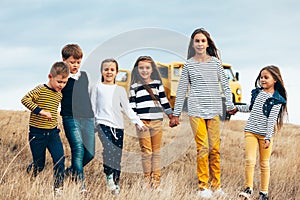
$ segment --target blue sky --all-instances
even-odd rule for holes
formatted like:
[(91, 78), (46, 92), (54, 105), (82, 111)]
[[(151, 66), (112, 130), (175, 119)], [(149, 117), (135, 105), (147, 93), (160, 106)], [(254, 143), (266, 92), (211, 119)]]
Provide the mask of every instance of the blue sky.
[[(19, 101), (24, 94), (38, 84), (47, 82), (47, 75), (50, 67), (55, 61), (60, 60), (60, 50), (66, 43), (78, 43), (84, 51), (83, 70), (85, 66), (85, 59), (107, 41), (112, 41), (120, 35), (136, 30), (151, 28), (171, 31), (188, 38), (195, 28), (202, 27), (209, 31), (221, 52), (222, 60), (233, 65), (235, 70), (240, 72), (241, 83), (243, 88), (245, 102), (249, 101), (251, 90), (254, 86), (254, 81), (260, 69), (266, 65), (273, 64), (277, 65), (281, 68), (283, 77), (289, 95), (288, 104), (290, 116), (290, 122), (300, 124), (299, 115), (300, 111), (296, 101), (299, 97), (296, 90), (300, 85), (298, 81), (299, 67), (299, 41), (298, 37), (300, 30), (300, 2), (295, 0), (260, 1), (256, 0), (228, 0), (224, 1), (218, 0), (207, 1), (191, 0), (187, 3), (179, 0), (154, 1), (93, 1), (85, 2), (81, 1), (35, 0), (24, 1), (20, 0), (1, 0), (0, 5), (0, 37), (1, 79), (0, 88), (2, 96), (0, 100), (0, 109), (25, 110)], [(120, 57), (120, 64), (126, 68), (133, 64), (139, 52)], [(168, 53), (148, 51), (158, 61), (171, 62), (174, 57)], [(127, 44), (125, 40), (114, 43), (112, 48), (104, 54), (116, 56), (117, 49)], [(145, 34), (136, 35), (138, 41), (150, 41), (155, 37)], [(173, 43), (179, 46), (178, 41), (168, 38), (161, 43)], [(182, 48), (185, 52), (188, 47), (183, 45)], [(99, 66), (87, 66), (90, 68)]]

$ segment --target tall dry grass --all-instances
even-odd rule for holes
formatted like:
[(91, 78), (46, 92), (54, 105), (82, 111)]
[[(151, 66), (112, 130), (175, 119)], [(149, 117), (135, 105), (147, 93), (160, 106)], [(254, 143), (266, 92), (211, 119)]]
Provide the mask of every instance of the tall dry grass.
[[(86, 182), (89, 193), (85, 199), (172, 199), (176, 200), (189, 199), (196, 199), (197, 184), (196, 169), (196, 150), (192, 135), (187, 118), (183, 117), (180, 127), (172, 129), (165, 124), (164, 130), (162, 154), (162, 176), (161, 191), (149, 191), (141, 188), (142, 178), (139, 148), (133, 125), (126, 120), (126, 134), (124, 152), (122, 164), (124, 170), (121, 176), (121, 194), (117, 197), (113, 196), (106, 188), (102, 165), (101, 144), (96, 136), (96, 157), (85, 169)], [(29, 111), (0, 111), (0, 182), (0, 199), (53, 199), (52, 184), (52, 163), (50, 155), (47, 153), (46, 169), (33, 181), (25, 170), (27, 166), (32, 160), (28, 142), (28, 123)], [(276, 135), (271, 160), (271, 177), (269, 191), (271, 199), (284, 200), (300, 199), (300, 179), (299, 175), (300, 163), (299, 154), (300, 130), (298, 125), (285, 124), (280, 134)], [(246, 121), (231, 121), (223, 124), (221, 136), (222, 178), (222, 188), (228, 195), (221, 197), (214, 197), (214, 199), (237, 199), (237, 194), (244, 186), (244, 147), (243, 128)], [(63, 196), (59, 199), (82, 199), (79, 193), (79, 186), (66, 179)], [(64, 144), (66, 159), (66, 166), (70, 166), (70, 150), (63, 131), (60, 134)], [(255, 172), (255, 194), (257, 197), (259, 185), (259, 169), (257, 165)]]

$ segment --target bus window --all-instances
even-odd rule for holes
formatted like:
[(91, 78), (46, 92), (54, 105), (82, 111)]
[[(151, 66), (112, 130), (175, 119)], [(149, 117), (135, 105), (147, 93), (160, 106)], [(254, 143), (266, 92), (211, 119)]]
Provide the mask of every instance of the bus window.
[(116, 81), (119, 82), (126, 82), (128, 77), (128, 73), (126, 72), (119, 71), (116, 77)]

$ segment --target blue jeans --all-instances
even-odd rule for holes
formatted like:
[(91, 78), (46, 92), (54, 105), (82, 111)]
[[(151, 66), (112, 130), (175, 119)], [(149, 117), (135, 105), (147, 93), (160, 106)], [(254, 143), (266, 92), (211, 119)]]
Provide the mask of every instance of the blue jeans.
[(54, 168), (54, 188), (62, 187), (64, 178), (64, 152), (62, 143), (59, 134), (60, 130), (56, 128), (49, 130), (30, 127), (29, 137), (30, 147), (32, 153), (33, 161), (34, 165), (33, 176), (35, 176), (44, 169), (45, 164), (46, 152), (46, 148), (49, 151), (53, 161)]
[[(121, 171), (121, 161), (123, 145), (124, 131), (123, 129), (118, 129), (112, 128), (108, 126), (101, 124), (97, 126), (98, 134), (98, 135), (103, 147), (103, 161), (104, 173), (107, 175), (113, 174), (114, 180), (116, 184), (119, 184)], [(115, 135), (114, 137), (113, 133), (114, 131)]]
[(83, 181), (84, 177), (83, 167), (89, 163), (94, 157), (95, 151), (95, 143), (94, 122), (94, 118), (74, 118), (71, 116), (62, 116), (63, 124), (66, 136), (68, 140), (71, 150), (72, 157), (71, 160), (72, 165), (71, 166), (72, 175), (76, 176), (76, 180)]

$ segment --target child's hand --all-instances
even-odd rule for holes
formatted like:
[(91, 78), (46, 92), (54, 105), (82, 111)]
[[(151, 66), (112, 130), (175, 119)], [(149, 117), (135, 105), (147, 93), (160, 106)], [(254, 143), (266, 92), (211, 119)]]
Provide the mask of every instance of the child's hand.
[(265, 140), (264, 147), (266, 149), (268, 149), (270, 145), (270, 140), (266, 139), (268, 140)]
[(236, 113), (237, 111), (238, 113), (238, 110), (236, 106), (235, 108), (231, 110), (229, 110), (225, 111), (231, 115), (235, 115)]
[(45, 116), (49, 119), (47, 120), (50, 121), (52, 120), (52, 116), (51, 113), (44, 110), (41, 110), (39, 114), (43, 116)]
[(177, 116), (172, 116), (172, 117), (169, 122), (169, 126), (172, 128), (178, 125), (179, 125), (179, 117)]
[(136, 128), (140, 131), (142, 132), (147, 131), (149, 130), (147, 126), (143, 125), (145, 126), (140, 127), (140, 126), (136, 124)]

